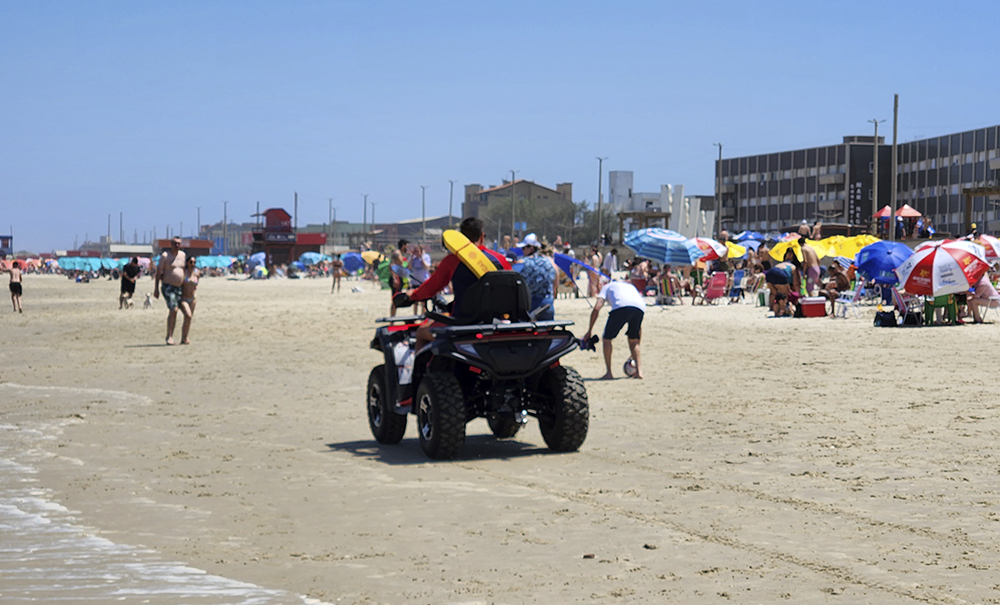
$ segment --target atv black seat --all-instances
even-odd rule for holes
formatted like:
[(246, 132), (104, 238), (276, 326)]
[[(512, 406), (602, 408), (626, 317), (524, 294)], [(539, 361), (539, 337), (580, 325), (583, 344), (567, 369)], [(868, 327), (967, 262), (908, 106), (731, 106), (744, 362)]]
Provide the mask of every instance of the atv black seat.
[(495, 320), (508, 320), (512, 322), (529, 322), (530, 300), (528, 288), (521, 275), (513, 271), (492, 271), (483, 276), (474, 284), (466, 290), (462, 297), (460, 308), (457, 314), (459, 322), (465, 324), (482, 324), (491, 323)]

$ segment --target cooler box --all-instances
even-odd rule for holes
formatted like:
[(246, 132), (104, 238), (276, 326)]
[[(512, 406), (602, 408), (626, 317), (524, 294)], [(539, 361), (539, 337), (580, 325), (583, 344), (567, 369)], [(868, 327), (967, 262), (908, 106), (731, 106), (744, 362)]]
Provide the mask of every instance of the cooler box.
[(802, 308), (802, 313), (804, 317), (822, 317), (826, 316), (826, 305), (827, 299), (824, 297), (802, 297), (799, 302)]

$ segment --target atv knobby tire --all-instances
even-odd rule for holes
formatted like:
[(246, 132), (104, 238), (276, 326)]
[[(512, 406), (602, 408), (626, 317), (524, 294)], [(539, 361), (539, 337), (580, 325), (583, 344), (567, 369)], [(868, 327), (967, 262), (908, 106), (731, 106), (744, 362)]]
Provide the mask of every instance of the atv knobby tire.
[(458, 454), (465, 442), (466, 417), (463, 392), (457, 379), (449, 372), (431, 372), (426, 374), (420, 382), (415, 403), (420, 446), (428, 457), (439, 459), (455, 458)]
[(551, 402), (549, 407), (538, 417), (541, 433), (545, 442), (551, 450), (561, 452), (574, 451), (580, 448), (586, 438), (589, 424), (589, 404), (585, 387), (582, 378), (574, 369), (563, 366), (557, 366), (546, 373), (542, 378), (539, 386), (541, 393), (549, 397)]
[(491, 431), (494, 436), (499, 439), (511, 439), (518, 433), (522, 425), (516, 421), (512, 414), (492, 414), (487, 417), (488, 424)]
[(366, 405), (370, 429), (377, 442), (384, 444), (398, 444), (404, 436), (407, 420), (406, 416), (394, 412), (392, 404), (388, 400), (385, 393), (385, 368), (383, 364), (373, 368), (369, 376), (366, 394)]

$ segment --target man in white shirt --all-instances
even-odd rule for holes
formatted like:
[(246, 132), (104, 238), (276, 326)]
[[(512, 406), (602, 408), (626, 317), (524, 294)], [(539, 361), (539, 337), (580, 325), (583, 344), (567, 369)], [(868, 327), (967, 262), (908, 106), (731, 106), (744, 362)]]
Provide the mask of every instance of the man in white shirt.
[(604, 259), (601, 267), (606, 275), (612, 278), (614, 277), (614, 273), (618, 271), (618, 260), (617, 256), (618, 252), (617, 249), (612, 249)]
[(645, 301), (639, 292), (631, 283), (616, 280), (608, 283), (600, 291), (591, 314), (588, 332), (584, 337), (585, 341), (589, 339), (599, 314), (606, 301), (611, 307), (603, 335), (603, 349), (606, 366), (606, 373), (601, 379), (612, 379), (611, 361), (613, 345), (612, 341), (627, 323), (628, 327), (626, 333), (631, 356), (635, 363), (636, 372), (634, 378), (643, 378), (641, 370), (639, 345), (641, 337), (641, 326), (644, 315)]

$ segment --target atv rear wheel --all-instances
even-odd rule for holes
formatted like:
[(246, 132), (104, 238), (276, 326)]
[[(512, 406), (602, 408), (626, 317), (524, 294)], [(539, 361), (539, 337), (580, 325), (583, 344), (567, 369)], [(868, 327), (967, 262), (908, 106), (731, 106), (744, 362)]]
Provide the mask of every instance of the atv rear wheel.
[(541, 393), (548, 396), (551, 402), (547, 409), (538, 415), (539, 425), (543, 439), (551, 450), (561, 452), (578, 450), (586, 439), (589, 423), (589, 404), (585, 386), (581, 377), (574, 369), (563, 366), (559, 366), (545, 373), (539, 385)]
[(384, 444), (398, 444), (404, 436), (407, 420), (405, 415), (395, 413), (385, 394), (385, 368), (383, 364), (373, 368), (369, 376), (367, 388), (367, 411), (370, 429), (377, 442)]
[(488, 424), (491, 431), (494, 436), (499, 439), (509, 439), (514, 437), (519, 431), (522, 425), (509, 413), (505, 414), (492, 414), (487, 417)]
[(464, 397), (460, 384), (454, 375), (448, 372), (430, 372), (423, 377), (417, 390), (416, 409), (420, 445), (427, 456), (437, 459), (455, 458), (464, 444), (465, 438), (466, 417), (464, 403)]

